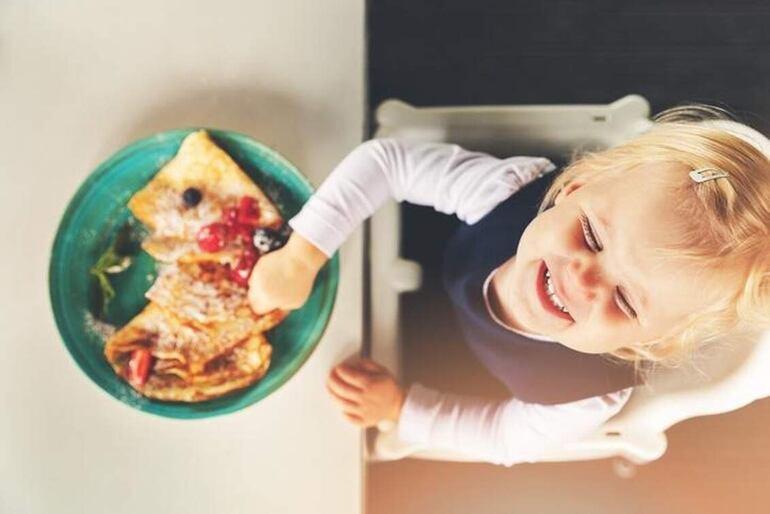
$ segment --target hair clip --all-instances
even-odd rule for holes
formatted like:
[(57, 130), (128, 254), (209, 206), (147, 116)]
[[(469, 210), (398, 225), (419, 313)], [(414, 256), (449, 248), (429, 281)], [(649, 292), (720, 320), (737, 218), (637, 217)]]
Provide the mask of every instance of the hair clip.
[(729, 175), (725, 172), (721, 170), (713, 168), (703, 168), (688, 172), (692, 180), (697, 183), (701, 183), (720, 178), (729, 178)]

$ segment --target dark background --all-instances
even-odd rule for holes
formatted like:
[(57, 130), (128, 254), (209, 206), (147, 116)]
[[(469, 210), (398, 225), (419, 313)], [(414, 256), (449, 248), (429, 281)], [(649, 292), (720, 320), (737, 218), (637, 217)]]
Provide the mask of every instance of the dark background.
[[(770, 2), (697, 0), (653, 1), (394, 0), (369, 0), (367, 8), (367, 54), (368, 136), (374, 134), (373, 111), (384, 99), (397, 98), (418, 106), (505, 104), (605, 104), (634, 92), (650, 101), (654, 113), (680, 103), (694, 101), (714, 104), (731, 110), (740, 120), (768, 134), (770, 127)], [(687, 421), (669, 430), (670, 448), (661, 460), (640, 468), (632, 480), (617, 478), (608, 461), (526, 465), (505, 468), (482, 464), (441, 463), (415, 460), (370, 465), (368, 470), (367, 505), (368, 513), (527, 513), (570, 512), (677, 513), (768, 512), (770, 477), (770, 401), (763, 401), (730, 414)], [(443, 243), (457, 222), (428, 208), (403, 205), (402, 255), (422, 263), (425, 275), (423, 290), (403, 296), (402, 310), (406, 377), (438, 388), (499, 395), (500, 391), (458, 340), (448, 307), (438, 288), (437, 275)]]

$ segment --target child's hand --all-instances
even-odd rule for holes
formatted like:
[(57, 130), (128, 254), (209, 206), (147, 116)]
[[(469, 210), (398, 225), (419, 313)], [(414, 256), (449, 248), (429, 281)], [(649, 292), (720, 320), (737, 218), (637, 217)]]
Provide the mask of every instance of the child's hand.
[(252, 308), (258, 314), (266, 313), (275, 309), (290, 310), (302, 307), (311, 292), (316, 275), (327, 259), (326, 255), (296, 232), (293, 232), (285, 246), (261, 257), (253, 268), (249, 281), (248, 299)]
[(404, 400), (404, 392), (390, 372), (384, 367), (369, 359), (355, 357), (345, 361), (332, 369), (327, 382), (327, 389), (335, 402), (342, 410), (346, 418), (351, 422), (362, 427), (368, 427), (373, 426), (383, 420), (398, 421)]

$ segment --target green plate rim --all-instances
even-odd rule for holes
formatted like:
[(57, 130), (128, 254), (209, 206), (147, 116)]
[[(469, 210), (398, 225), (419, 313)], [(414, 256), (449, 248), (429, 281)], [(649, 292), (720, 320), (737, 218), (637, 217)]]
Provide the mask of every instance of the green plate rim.
[[(195, 131), (204, 130), (215, 139), (228, 139), (237, 140), (238, 144), (253, 147), (277, 162), (303, 184), (311, 195), (315, 190), (314, 186), (291, 162), (275, 150), (243, 133), (230, 130), (201, 127), (191, 127), (158, 132), (130, 142), (98, 165), (80, 185), (70, 200), (59, 222), (50, 250), (48, 272), (49, 306), (53, 314), (59, 335), (70, 357), (81, 371), (105, 394), (132, 409), (164, 418), (183, 419), (201, 419), (226, 415), (251, 407), (285, 385), (308, 360), (319, 344), (328, 327), (338, 291), (340, 261), (339, 252), (335, 252), (324, 267), (329, 267), (326, 288), (331, 294), (324, 295), (320, 315), (325, 320), (308, 336), (314, 343), (303, 348), (302, 352), (283, 371), (284, 378), (244, 405), (236, 403), (222, 406), (213, 410), (195, 410), (195, 406), (205, 405), (208, 401), (198, 403), (176, 402), (162, 402), (147, 398), (148, 403), (140, 407), (113, 394), (104, 387), (96, 376), (81, 362), (77, 345), (66, 336), (66, 324), (57, 307), (54, 279), (57, 272), (57, 257), (62, 253), (63, 229), (69, 224), (84, 196), (88, 194), (92, 186), (117, 163), (140, 150), (143, 146), (163, 139), (186, 136)], [(188, 407), (184, 412), (165, 411), (172, 406)], [(258, 382), (233, 394), (245, 393), (255, 386)]]

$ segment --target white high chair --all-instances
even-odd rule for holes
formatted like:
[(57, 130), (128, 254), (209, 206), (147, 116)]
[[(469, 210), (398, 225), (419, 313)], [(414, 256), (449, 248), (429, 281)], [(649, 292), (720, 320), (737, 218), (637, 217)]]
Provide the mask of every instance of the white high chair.
[[(660, 371), (647, 386), (637, 388), (623, 410), (587, 438), (551, 450), (540, 461), (568, 461), (620, 457), (634, 464), (643, 464), (662, 457), (668, 445), (664, 430), (685, 419), (735, 410), (770, 394), (770, 333), (737, 335), (704, 351), (695, 366), (700, 372), (676, 370)], [(613, 146), (649, 128), (650, 104), (641, 96), (629, 95), (607, 105), (567, 105), (416, 108), (398, 100), (388, 100), (380, 105), (376, 114), (378, 129), (374, 137), (396, 137), (427, 141), (456, 143), (468, 148), (500, 155), (529, 155), (568, 159), (574, 150), (581, 148), (597, 149)], [(371, 297), (373, 306), (371, 356), (400, 376), (401, 358), (398, 311), (399, 294), (420, 288), (421, 272), (419, 264), (399, 258), (400, 211), (396, 202), (388, 202), (371, 219)], [(442, 460), (473, 461), (466, 455), (407, 444), (398, 439), (396, 427), (382, 427), (369, 438), (366, 457), (373, 461), (393, 460), (408, 457)], [(621, 475), (624, 469), (615, 467)]]

